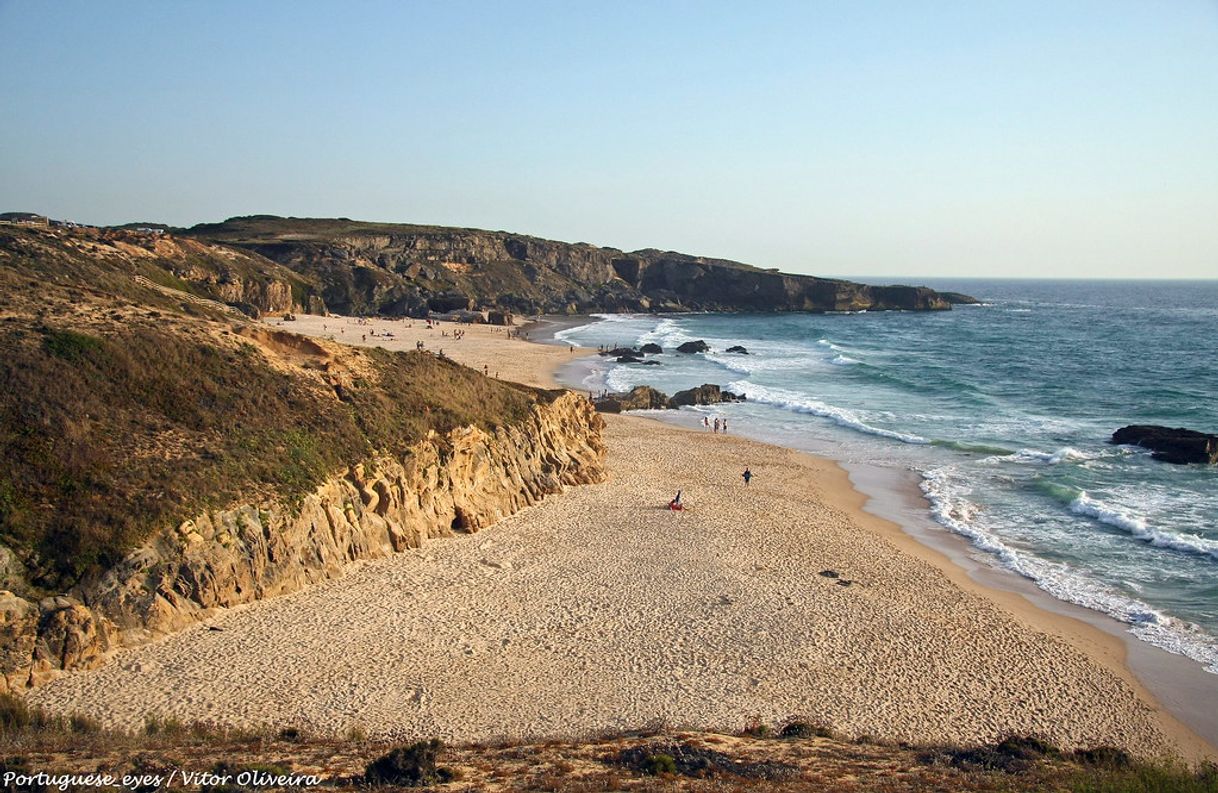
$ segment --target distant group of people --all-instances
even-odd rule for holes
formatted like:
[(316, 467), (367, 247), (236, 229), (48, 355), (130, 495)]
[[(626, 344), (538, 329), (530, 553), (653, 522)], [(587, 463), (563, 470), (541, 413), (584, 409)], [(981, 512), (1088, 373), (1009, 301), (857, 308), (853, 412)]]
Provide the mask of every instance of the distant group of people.
[(715, 417), (712, 422), (708, 416), (703, 416), (702, 423), (705, 429), (712, 429), (714, 433), (718, 433), (722, 430), (723, 434), (728, 432), (728, 419), (725, 417), (721, 418)]

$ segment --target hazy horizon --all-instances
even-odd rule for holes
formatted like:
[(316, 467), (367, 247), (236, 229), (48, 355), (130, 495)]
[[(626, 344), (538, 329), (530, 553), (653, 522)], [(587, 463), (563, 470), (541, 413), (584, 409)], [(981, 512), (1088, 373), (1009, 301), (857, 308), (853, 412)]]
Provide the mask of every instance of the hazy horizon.
[(1218, 2), (1051, 2), (806, 4), (772, 2), (746, 12), (730, 4), (636, 4), (605, 8), (556, 3), (358, 4), (44, 4), (0, 0), (0, 65), (9, 77), (0, 87), (0, 211), (33, 211), (88, 223), (160, 222), (182, 227), (251, 213), (484, 228), (630, 250), (655, 247), (801, 273), (874, 280), (921, 278), (1214, 278), (1218, 262)]

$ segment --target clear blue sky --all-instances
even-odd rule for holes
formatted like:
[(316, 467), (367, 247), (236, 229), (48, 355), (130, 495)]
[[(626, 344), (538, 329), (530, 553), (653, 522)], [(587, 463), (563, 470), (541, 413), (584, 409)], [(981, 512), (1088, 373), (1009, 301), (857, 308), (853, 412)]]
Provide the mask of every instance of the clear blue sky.
[(435, 223), (514, 231), (624, 248), (657, 247), (731, 258), (792, 271), (844, 275), (1218, 277), (1218, 0), (1084, 0), (726, 3), (492, 2), (0, 2), (0, 207), (104, 224), (141, 220), (184, 225), (253, 213)]

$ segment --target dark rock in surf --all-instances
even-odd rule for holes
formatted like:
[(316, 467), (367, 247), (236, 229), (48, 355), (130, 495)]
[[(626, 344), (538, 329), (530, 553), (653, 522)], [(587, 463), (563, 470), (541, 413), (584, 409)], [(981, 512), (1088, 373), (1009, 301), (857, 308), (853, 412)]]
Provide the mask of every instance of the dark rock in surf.
[(678, 346), (676, 351), (683, 353), (700, 353), (709, 351), (709, 347), (704, 340), (698, 340), (696, 341), (686, 342)]
[(1155, 425), (1132, 425), (1121, 428), (1112, 434), (1112, 444), (1135, 445), (1152, 450), (1153, 459), (1175, 464), (1189, 464), (1193, 463), (1212, 464), (1218, 463), (1218, 435), (1208, 434), (1183, 428), (1171, 428)]
[(678, 392), (670, 400), (670, 405), (674, 407), (717, 404), (726, 401), (736, 401), (733, 393), (730, 398), (725, 400), (724, 396), (732, 392), (722, 392), (720, 386), (712, 384), (702, 384), (704, 385)]
[(726, 349), (726, 353), (734, 353), (739, 354), (748, 355), (749, 353), (745, 347), (739, 345), (735, 345)]
[(666, 394), (646, 385), (633, 388), (630, 392), (623, 394), (615, 394), (595, 401), (595, 407), (599, 412), (618, 413), (629, 410), (660, 409), (665, 409), (669, 407), (669, 401)]
[(660, 345), (653, 343), (648, 343), (640, 346), (640, 352), (647, 354), (659, 354), (664, 351)]

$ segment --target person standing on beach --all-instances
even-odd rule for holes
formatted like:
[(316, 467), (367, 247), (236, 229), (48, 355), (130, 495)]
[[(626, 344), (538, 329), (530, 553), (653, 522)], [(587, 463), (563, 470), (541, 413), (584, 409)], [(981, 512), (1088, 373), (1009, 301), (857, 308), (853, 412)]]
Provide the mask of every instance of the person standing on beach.
[(704, 428), (710, 430), (710, 421), (708, 416), (704, 416), (702, 422)]
[(728, 430), (728, 420), (725, 416), (722, 421), (722, 431), (726, 434)]
[(742, 477), (746, 486), (750, 483), (752, 476), (751, 470), (747, 466), (742, 475)]
[(720, 420), (717, 416), (713, 422), (713, 431), (716, 435), (719, 431), (720, 427)]

